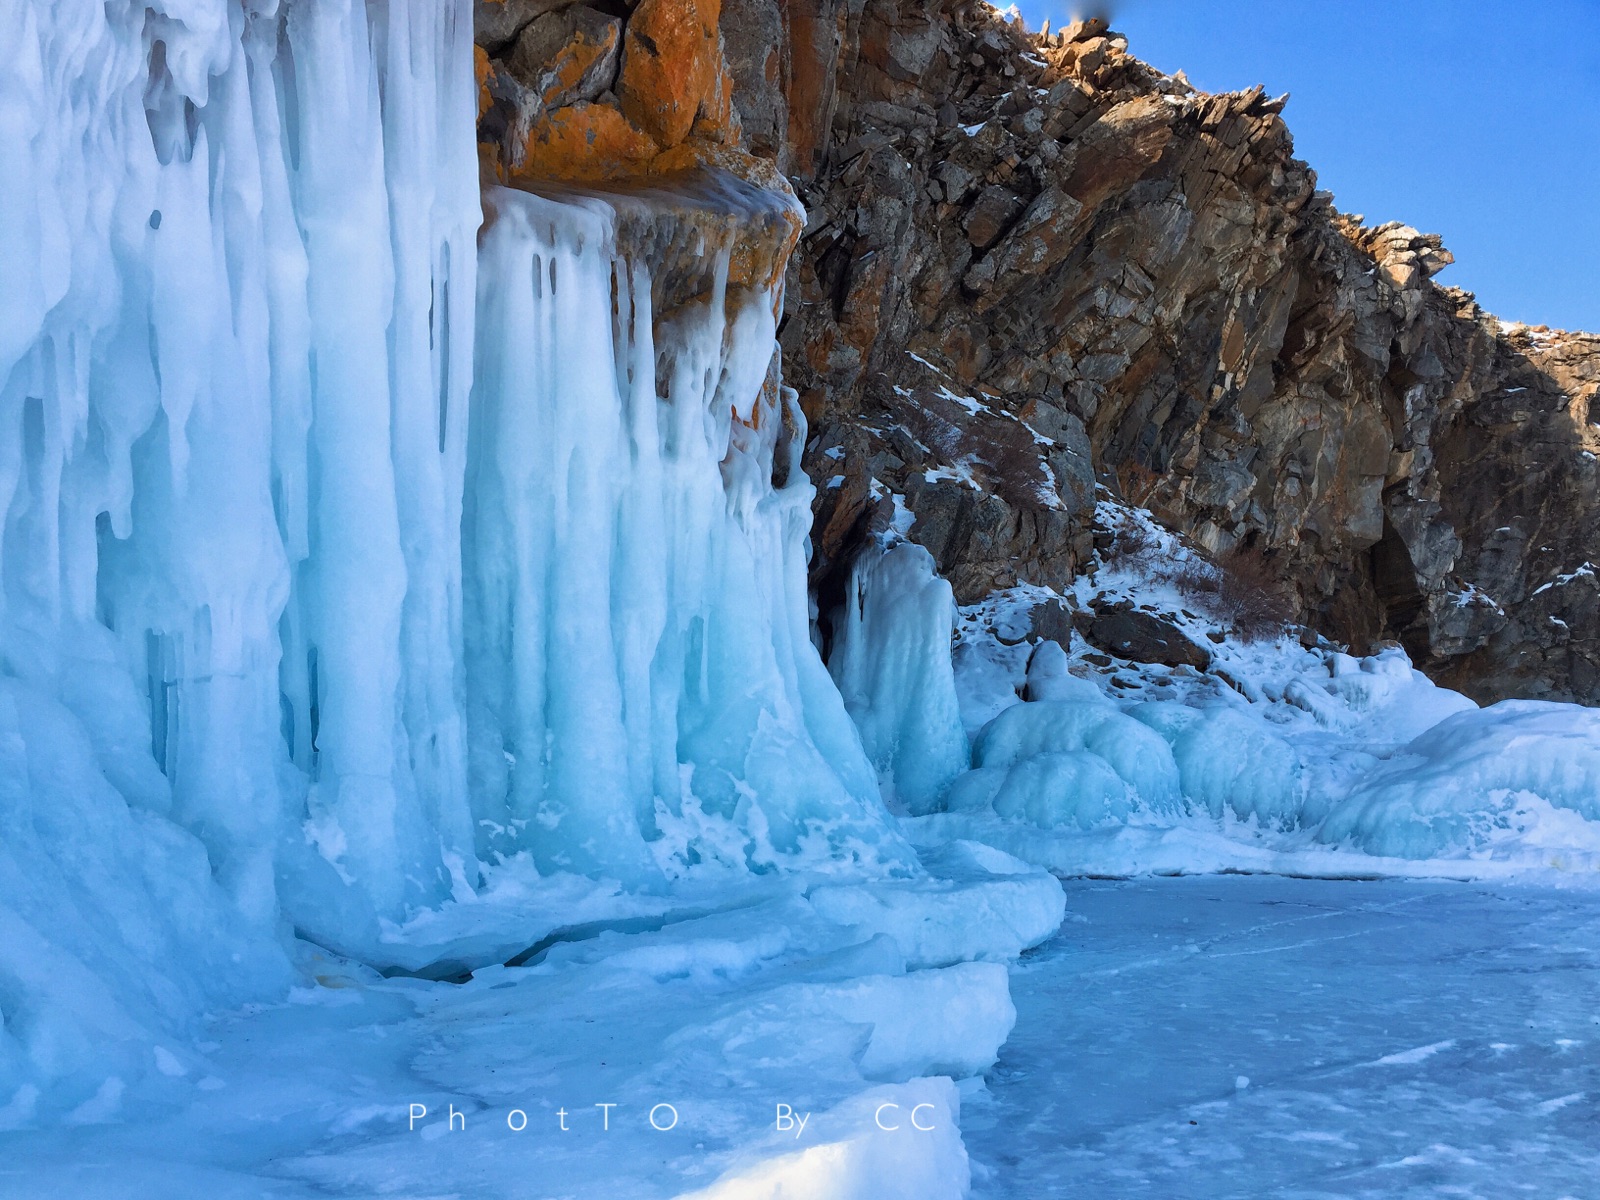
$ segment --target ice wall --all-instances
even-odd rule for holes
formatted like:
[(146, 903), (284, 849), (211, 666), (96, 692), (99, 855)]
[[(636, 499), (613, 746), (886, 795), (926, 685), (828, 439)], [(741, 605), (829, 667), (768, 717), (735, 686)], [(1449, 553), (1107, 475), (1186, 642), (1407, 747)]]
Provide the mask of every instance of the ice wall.
[(807, 636), (804, 554), (811, 490), (797, 464), (804, 420), (778, 381), (773, 326), (785, 240), (756, 273), (740, 230), (797, 229), (794, 198), (725, 180), (614, 197), (496, 192), (482, 246), (470, 6), (465, 0), (12, 0), (0, 6), (0, 725), (0, 1122), (28, 1119), (34, 1100), (7, 1084), (98, 1071), (128, 1044), (127, 1073), (148, 1068), (154, 1040), (203, 1008), (281, 982), (290, 929), (359, 956), (420, 910), (470, 896), (504, 855), (652, 889), (697, 870), (910, 869), (850, 720)]
[(767, 870), (788, 856), (817, 868), (906, 865), (910, 856), (886, 823), (874, 776), (844, 708), (809, 639), (804, 555), (813, 489), (798, 466), (805, 426), (793, 393), (779, 384), (773, 281), (730, 282), (730, 263), (738, 246), (794, 201), (717, 176), (671, 191), (550, 198), (496, 189), (480, 256), (478, 357), (468, 478), (468, 665), (474, 794), (483, 856), (529, 849), (542, 870), (573, 870), (651, 886), (702, 865)]
[[(459, 530), (473, 311), (477, 193), (470, 14), (465, 3), (272, 2), (12, 0), (0, 12), (0, 522), (0, 660), (7, 783), (0, 796), (8, 869), (1, 873), (0, 1074), (62, 1076), (128, 1038), (260, 982), (278, 920), (310, 894), (279, 881), (331, 876), (369, 916), (449, 894), (448, 854), (472, 854), (462, 718)], [(98, 997), (95, 1021), (73, 1018), (67, 995)]]

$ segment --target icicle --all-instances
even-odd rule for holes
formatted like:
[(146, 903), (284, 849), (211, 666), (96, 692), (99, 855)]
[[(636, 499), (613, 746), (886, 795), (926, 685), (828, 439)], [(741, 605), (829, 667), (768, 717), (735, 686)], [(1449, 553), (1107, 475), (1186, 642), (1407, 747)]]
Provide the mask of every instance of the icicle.
[(931, 555), (915, 543), (903, 542), (886, 549), (870, 546), (854, 566), (847, 602), (836, 624), (837, 642), (830, 664), (846, 704), (860, 731), (868, 754), (900, 801), (915, 815), (934, 811), (949, 782), (968, 767), (967, 742), (960, 718), (950, 651), (956, 611), (950, 584), (937, 575)]

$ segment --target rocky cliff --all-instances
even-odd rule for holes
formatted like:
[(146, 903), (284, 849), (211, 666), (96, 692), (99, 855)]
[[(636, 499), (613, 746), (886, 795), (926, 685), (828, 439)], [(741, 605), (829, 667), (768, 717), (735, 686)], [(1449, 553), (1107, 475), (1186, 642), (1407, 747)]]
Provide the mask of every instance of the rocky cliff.
[(1084, 566), (1094, 545), (1097, 486), (1147, 508), (1224, 563), (1287, 581), (1294, 614), (1309, 627), (1359, 650), (1395, 638), (1436, 678), (1484, 700), (1519, 694), (1600, 701), (1599, 494), (1600, 338), (1506, 325), (1433, 276), (1453, 260), (1439, 237), (1341, 214), (1294, 150), (1281, 99), (1252, 91), (1210, 96), (1131, 57), (1125, 40), (1097, 21), (1031, 34), (982, 3), (897, 0), (669, 0), (581, 5), (554, 0), (488, 0), (478, 5), (484, 160), (489, 174), (536, 188), (552, 178), (629, 180), (711, 166), (799, 193), (809, 218), (787, 272), (783, 368), (811, 424), (805, 466), (818, 484), (812, 580), (826, 614), (864, 537), (895, 522), (930, 550), (964, 602), (1021, 581), (1061, 587)]

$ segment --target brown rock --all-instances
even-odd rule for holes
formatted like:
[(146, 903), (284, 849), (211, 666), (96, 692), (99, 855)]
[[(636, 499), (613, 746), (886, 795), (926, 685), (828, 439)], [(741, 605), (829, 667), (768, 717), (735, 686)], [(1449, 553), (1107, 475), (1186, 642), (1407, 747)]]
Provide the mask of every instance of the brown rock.
[(534, 92), (544, 109), (554, 109), (580, 101), (594, 101), (611, 88), (617, 72), (621, 46), (621, 22), (580, 4), (539, 16), (521, 30), (508, 63), (513, 76)]
[(514, 41), (525, 26), (540, 16), (566, 7), (576, 0), (474, 0), (474, 33), (477, 44), (498, 54), (508, 44)]
[(623, 114), (667, 149), (687, 138), (703, 103), (716, 89), (721, 68), (717, 29), (719, 0), (642, 0), (628, 21), (617, 93)]
[(1174, 623), (1162, 617), (1133, 608), (1120, 606), (1079, 615), (1076, 625), (1087, 641), (1110, 654), (1130, 661), (1159, 664), (1176, 667), (1186, 665), (1203, 670), (1210, 665), (1210, 652), (1189, 639)]
[(990, 185), (981, 191), (963, 223), (969, 240), (976, 249), (983, 250), (993, 245), (1023, 210), (1024, 203), (1015, 193), (998, 185)]
[(1060, 189), (1052, 187), (1040, 194), (1029, 206), (1016, 226), (993, 252), (968, 271), (964, 283), (977, 290), (987, 289), (1005, 275), (1038, 275), (1062, 260), (1074, 246), (1072, 231), (1084, 208), (1078, 201)]

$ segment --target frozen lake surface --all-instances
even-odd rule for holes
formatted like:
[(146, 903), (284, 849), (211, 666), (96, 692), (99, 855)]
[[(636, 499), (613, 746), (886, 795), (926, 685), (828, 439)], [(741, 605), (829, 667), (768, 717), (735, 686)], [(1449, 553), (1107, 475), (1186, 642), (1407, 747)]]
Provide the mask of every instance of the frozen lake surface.
[(989, 1094), (966, 1100), (962, 1122), (978, 1197), (1595, 1196), (1600, 1193), (1600, 896), (1591, 891), (1464, 883), (1308, 880), (1258, 876), (1208, 876), (1119, 882), (1068, 881), (1066, 923), (1057, 938), (1025, 956), (1011, 978), (1019, 1020), (988, 1080)]

